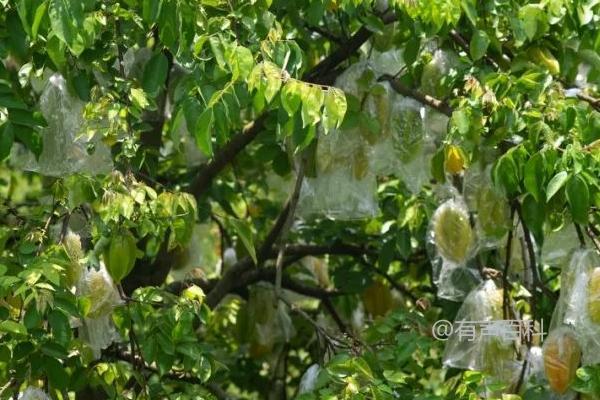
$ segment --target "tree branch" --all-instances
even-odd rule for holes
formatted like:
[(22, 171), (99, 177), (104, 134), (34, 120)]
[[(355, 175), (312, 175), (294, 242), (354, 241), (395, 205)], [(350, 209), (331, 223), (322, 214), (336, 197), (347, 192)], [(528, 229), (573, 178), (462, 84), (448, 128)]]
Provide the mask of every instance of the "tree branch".
[(383, 74), (377, 81), (387, 81), (396, 92), (404, 96), (412, 98), (424, 105), (431, 107), (448, 116), (452, 115), (453, 110), (447, 103), (407, 86), (394, 77), (388, 74)]
[[(263, 113), (252, 122), (246, 125), (241, 132), (233, 136), (229, 142), (216, 154), (214, 158), (202, 167), (191, 184), (189, 192), (198, 198), (203, 195), (210, 186), (212, 181), (246, 146), (250, 144), (263, 129), (267, 117), (267, 113)], [(371, 38), (372, 32), (363, 26), (342, 46), (325, 58), (303, 76), (302, 80), (312, 83), (319, 84), (331, 84), (335, 79), (339, 71), (335, 70), (337, 66), (346, 60), (360, 48), (365, 42)], [(395, 20), (393, 13), (387, 13), (382, 18), (385, 23), (389, 23)], [(330, 74), (333, 70), (336, 74)]]

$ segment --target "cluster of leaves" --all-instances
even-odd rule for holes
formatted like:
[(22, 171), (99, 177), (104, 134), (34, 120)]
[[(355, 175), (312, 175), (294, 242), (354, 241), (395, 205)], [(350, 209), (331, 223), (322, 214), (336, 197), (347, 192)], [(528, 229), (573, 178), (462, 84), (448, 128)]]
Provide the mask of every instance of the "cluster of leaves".
[[(436, 207), (437, 184), (460, 187), (463, 169), (492, 166), (492, 180), (540, 249), (549, 233), (574, 222), (584, 244), (596, 243), (600, 202), (599, 157), (600, 3), (596, 0), (545, 0), (535, 3), (516, 0), (367, 0), (201, 0), (0, 0), (0, 267), (0, 399), (18, 396), (28, 385), (42, 387), (54, 398), (199, 399), (235, 395), (245, 398), (284, 398), (295, 395), (310, 364), (320, 364), (318, 378), (299, 399), (367, 398), (472, 399), (481, 396), (487, 384), (485, 374), (442, 369), (442, 345), (429, 337), (430, 326), (437, 318), (452, 320), (460, 304), (436, 300), (426, 242), (427, 225)], [(377, 190), (380, 213), (361, 221), (306, 220), (289, 229), (288, 212), (293, 212), (299, 195), (289, 184), (296, 169), (299, 188), (304, 173), (314, 178), (317, 140), (333, 131), (359, 129), (375, 141), (386, 125), (364, 107), (368, 95), (381, 105), (389, 83), (403, 94), (450, 116), (446, 136), (437, 139), (431, 167), (432, 183), (411, 194), (403, 176), (380, 177)], [(74, 175), (56, 178), (15, 170), (10, 153), (23, 148), (40, 157), (48, 130), (38, 105), (46, 80), (56, 72), (65, 77), (70, 92), (86, 104), (81, 136), (110, 147), (116, 171), (106, 176)], [(81, 334), (79, 325), (88, 318), (92, 299), (77, 292), (74, 269), (106, 266), (124, 302), (113, 310), (110, 320), (122, 338), (96, 356)], [(511, 293), (519, 310), (549, 320), (554, 304), (548, 293), (561, 287), (552, 267), (537, 271), (536, 253), (531, 245), (530, 263), (546, 292), (530, 287), (522, 297), (523, 282), (514, 282)], [(335, 78), (355, 61), (370, 63), (372, 54), (400, 51), (404, 62), (386, 82), (367, 68), (357, 82), (362, 99), (334, 87)], [(194, 282), (171, 282), (170, 272), (181, 268), (203, 239), (193, 235), (200, 223), (219, 233), (220, 246), (200, 250), (222, 259), (216, 267), (197, 257), (186, 276)], [(587, 395), (598, 395), (598, 370), (594, 365), (581, 368), (571, 388)], [(252, 285), (264, 281), (276, 284), (271, 294), (275, 312), (253, 303)], [(503, 271), (505, 261), (501, 249), (480, 253), (479, 266)], [(64, 243), (65, 233), (77, 230), (84, 249), (76, 260)], [(441, 49), (457, 57), (446, 70), (435, 67)], [(542, 394), (530, 387), (523, 398), (538, 399)], [(188, 162), (189, 140), (197, 162)]]

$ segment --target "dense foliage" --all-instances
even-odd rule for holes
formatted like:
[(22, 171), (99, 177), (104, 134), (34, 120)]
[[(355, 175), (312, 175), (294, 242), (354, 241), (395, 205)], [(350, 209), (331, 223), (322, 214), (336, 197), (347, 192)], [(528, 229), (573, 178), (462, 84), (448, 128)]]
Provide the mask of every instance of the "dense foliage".
[[(0, 398), (5, 399), (429, 399), (600, 399), (600, 213), (600, 1), (596, 0), (389, 0), (197, 0), (0, 0)], [(431, 330), (440, 321), (533, 321), (533, 335), (508, 341), (495, 337), (466, 342), (455, 335), (438, 341)], [(539, 333), (546, 333), (543, 351)]]

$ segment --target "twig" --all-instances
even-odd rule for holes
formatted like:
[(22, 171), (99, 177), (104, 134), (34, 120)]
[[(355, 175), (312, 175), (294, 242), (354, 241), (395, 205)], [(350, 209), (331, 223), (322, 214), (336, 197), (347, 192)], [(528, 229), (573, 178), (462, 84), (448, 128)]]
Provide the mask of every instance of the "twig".
[(585, 239), (580, 225), (576, 223), (574, 223), (575, 228), (581, 248), (585, 248), (586, 246)]
[(453, 109), (445, 102), (423, 93), (415, 89), (409, 87), (405, 85), (393, 76), (388, 74), (383, 74), (377, 81), (386, 81), (390, 83), (390, 85), (395, 91), (404, 96), (411, 97), (424, 105), (429, 106), (448, 116), (452, 116)]
[(512, 252), (512, 244), (514, 232), (514, 225), (515, 207), (514, 204), (511, 208), (511, 213), (510, 218), (511, 224), (511, 228), (508, 233), (507, 242), (505, 262), (502, 279), (503, 287), (503, 315), (504, 319), (508, 319), (508, 305), (509, 301), (508, 290), (508, 275), (510, 268), (510, 264)]

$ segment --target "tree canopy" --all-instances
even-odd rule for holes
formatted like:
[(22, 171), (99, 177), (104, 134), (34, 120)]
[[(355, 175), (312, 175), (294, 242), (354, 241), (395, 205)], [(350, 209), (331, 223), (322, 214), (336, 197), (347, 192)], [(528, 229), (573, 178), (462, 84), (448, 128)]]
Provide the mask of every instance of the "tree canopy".
[(600, 0), (297, 0), (0, 0), (0, 399), (465, 399), (600, 399)]

